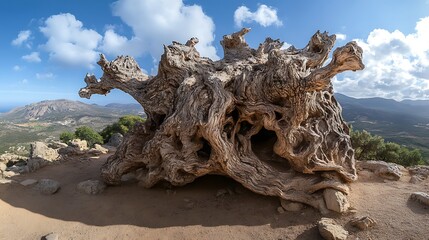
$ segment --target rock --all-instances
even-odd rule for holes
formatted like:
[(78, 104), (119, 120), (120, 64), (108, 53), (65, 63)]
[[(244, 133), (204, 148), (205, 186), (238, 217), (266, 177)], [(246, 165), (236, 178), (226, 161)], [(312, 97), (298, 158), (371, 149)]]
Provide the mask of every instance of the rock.
[(347, 211), (350, 206), (348, 199), (343, 193), (337, 190), (330, 188), (328, 188), (324, 190), (324, 197), (327, 209), (340, 213), (343, 213)]
[(423, 181), (425, 178), (423, 176), (419, 175), (413, 175), (410, 179), (410, 180), (409, 182), (413, 184), (419, 183)]
[(66, 143), (55, 141), (51, 142), (48, 145), (49, 148), (55, 149), (59, 149), (64, 148), (68, 146)]
[(372, 227), (376, 225), (377, 223), (373, 218), (366, 216), (364, 216), (364, 217), (352, 219), (350, 222), (350, 225), (364, 231), (365, 230)]
[(0, 184), (9, 184), (13, 182), (13, 181), (8, 179), (4, 179), (0, 178)]
[(30, 159), (34, 159), (38, 158), (43, 159), (49, 161), (53, 161), (58, 159), (59, 155), (57, 151), (57, 150), (50, 148), (44, 143), (42, 142), (35, 142), (30, 144)]
[(14, 165), (12, 166), (7, 168), (6, 170), (9, 171), (16, 173), (24, 173), (28, 172), (28, 167), (26, 166), (20, 166)]
[(347, 239), (348, 235), (348, 232), (341, 226), (336, 223), (333, 219), (327, 218), (322, 218), (318, 223), (318, 227), (320, 235), (325, 239), (328, 240), (343, 240)]
[(104, 183), (98, 180), (88, 180), (86, 181), (81, 182), (77, 185), (77, 189), (88, 194), (94, 195), (102, 193), (105, 190), (106, 186)]
[(2, 162), (0, 162), (0, 172), (2, 172), (6, 171), (7, 166), (5, 166), (7, 165)]
[(80, 148), (73, 146), (67, 146), (69, 147), (62, 148), (58, 150), (59, 154), (62, 156), (66, 156), (68, 157), (73, 156), (77, 156), (84, 155), (86, 152), (84, 150), (80, 150)]
[(43, 179), (39, 181), (34, 188), (36, 190), (44, 194), (49, 195), (56, 193), (59, 190), (60, 186), (59, 182), (49, 179)]
[(356, 168), (369, 170), (375, 173), (379, 176), (386, 179), (395, 181), (399, 180), (402, 175), (401, 169), (403, 169), (403, 167), (397, 164), (393, 163), (389, 163), (382, 161), (356, 161), (356, 166), (358, 167)]
[(429, 206), (429, 194), (422, 192), (415, 192), (411, 194), (410, 199), (421, 203), (427, 206)]
[(98, 144), (96, 144), (94, 145), (94, 149), (95, 149), (99, 151), (103, 154), (109, 153), (107, 152), (110, 151), (106, 148), (105, 148), (102, 146)]
[(0, 157), (0, 162), (7, 163), (10, 161), (26, 160), (28, 158), (14, 154), (8, 153), (4, 153), (6, 154), (1, 154)]
[(277, 209), (278, 213), (283, 214), (285, 213), (285, 209), (283, 207), (279, 206)]
[(16, 173), (12, 171), (7, 171), (3, 172), (3, 177), (5, 178), (9, 178), (20, 174), (18, 173)]
[(42, 237), (42, 240), (57, 240), (59, 239), (59, 235), (55, 233), (51, 233), (47, 235)]
[(26, 186), (32, 185), (38, 182), (38, 180), (32, 179), (27, 179), (25, 180), (20, 182), (21, 185)]
[(27, 164), (27, 168), (29, 172), (33, 172), (49, 164), (51, 162), (41, 158), (32, 158), (28, 160)]
[(282, 208), (288, 211), (294, 212), (301, 211), (303, 209), (304, 205), (302, 203), (294, 202), (282, 199), (280, 199), (281, 205)]
[(113, 133), (111, 137), (110, 136), (108, 143), (106, 144), (114, 147), (117, 147), (122, 143), (123, 139), (123, 135), (119, 133)]
[(88, 145), (86, 140), (74, 139), (73, 140), (69, 142), (69, 146), (79, 149), (80, 151), (87, 150), (88, 150)]

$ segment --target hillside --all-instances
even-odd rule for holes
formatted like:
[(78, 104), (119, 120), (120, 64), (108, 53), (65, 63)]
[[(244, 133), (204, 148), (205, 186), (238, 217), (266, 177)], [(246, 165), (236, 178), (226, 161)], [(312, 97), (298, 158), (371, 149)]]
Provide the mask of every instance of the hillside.
[(72, 131), (76, 128), (84, 125), (89, 126), (99, 131), (106, 126), (118, 120), (121, 116), (129, 114), (140, 115), (144, 116), (143, 109), (137, 104), (110, 104), (106, 106), (101, 106), (93, 104), (87, 104), (77, 101), (73, 101), (62, 99), (60, 100), (52, 100), (35, 103), (14, 109), (6, 113), (0, 115), (0, 153), (9, 150), (10, 147), (15, 147), (18, 145), (28, 149), (28, 143), (32, 141), (58, 138), (59, 133), (66, 131)]
[(407, 100), (400, 102), (389, 99), (378, 98), (356, 99), (340, 94), (335, 94), (336, 98), (343, 108), (343, 118), (352, 125), (354, 129), (360, 130), (364, 129), (374, 134), (380, 135), (388, 141), (394, 142), (408, 146), (420, 148), (425, 158), (429, 158), (429, 101), (415, 101)]

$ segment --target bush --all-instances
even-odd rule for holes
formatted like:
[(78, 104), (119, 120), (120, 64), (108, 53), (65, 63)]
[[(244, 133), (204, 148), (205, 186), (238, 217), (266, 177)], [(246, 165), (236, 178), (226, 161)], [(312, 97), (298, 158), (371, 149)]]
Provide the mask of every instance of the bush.
[(77, 128), (75, 132), (75, 137), (80, 139), (82, 140), (86, 140), (88, 144), (88, 146), (92, 147), (96, 144), (103, 144), (103, 139), (101, 135), (91, 128), (86, 126), (82, 126), (82, 127)]
[(142, 122), (146, 121), (142, 117), (133, 115), (128, 115), (121, 117), (116, 123), (109, 125), (103, 129), (100, 133), (104, 141), (104, 142), (108, 142), (111, 136), (115, 133), (121, 133), (122, 135), (126, 134), (129, 130), (131, 130), (134, 125), (138, 122)]
[(419, 150), (414, 148), (408, 148), (395, 143), (390, 142), (386, 142), (381, 136), (373, 135), (366, 131), (365, 130), (361, 131), (351, 130), (350, 134), (351, 138), (352, 145), (355, 150), (355, 158), (359, 160), (379, 160), (396, 163), (401, 165), (408, 166), (420, 164), (424, 164), (422, 156)]
[(65, 143), (67, 144), (68, 143), (72, 140), (76, 138), (75, 134), (72, 132), (67, 131), (60, 134), (60, 140)]

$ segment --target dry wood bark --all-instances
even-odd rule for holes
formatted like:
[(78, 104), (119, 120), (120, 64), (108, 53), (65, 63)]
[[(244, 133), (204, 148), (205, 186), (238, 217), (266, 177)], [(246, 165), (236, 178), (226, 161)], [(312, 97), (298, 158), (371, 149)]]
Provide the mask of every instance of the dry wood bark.
[(85, 79), (87, 86), (79, 91), (81, 97), (90, 98), (92, 94), (106, 94), (115, 87), (129, 94), (144, 107), (148, 117), (146, 123), (138, 125), (126, 136), (114, 155), (110, 157), (102, 169), (103, 179), (110, 184), (119, 184), (122, 175), (136, 170), (141, 184), (150, 188), (162, 180), (177, 186), (185, 185), (206, 174), (219, 174), (229, 176), (254, 192), (308, 204), (323, 211), (326, 207), (320, 189), (333, 188), (348, 194), (347, 182), (357, 179), (353, 149), (350, 142), (349, 130), (341, 115), (341, 108), (333, 95), (331, 78), (342, 71), (363, 69), (362, 50), (355, 42), (350, 42), (334, 51), (330, 62), (324, 65), (335, 42), (335, 36), (318, 32), (314, 34), (306, 47), (302, 49), (291, 47), (282, 50), (282, 42), (268, 38), (256, 49), (250, 48), (243, 37), (250, 29), (245, 28), (240, 31), (223, 37), (224, 58), (216, 62), (200, 56), (194, 47), (199, 41), (194, 37), (185, 44), (174, 42), (163, 50), (157, 76), (146, 76), (132, 57), (119, 57), (110, 63), (102, 54), (98, 63), (104, 72), (100, 79), (88, 74)]

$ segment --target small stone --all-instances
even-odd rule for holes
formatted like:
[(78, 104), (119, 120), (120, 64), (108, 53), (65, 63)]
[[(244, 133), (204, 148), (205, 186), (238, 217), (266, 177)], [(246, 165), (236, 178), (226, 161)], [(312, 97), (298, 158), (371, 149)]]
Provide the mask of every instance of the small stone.
[(281, 214), (284, 214), (285, 213), (285, 209), (284, 211), (283, 207), (279, 206), (277, 209), (277, 212)]
[(59, 182), (49, 179), (43, 179), (39, 181), (34, 188), (36, 190), (44, 194), (49, 195), (56, 193), (59, 190), (60, 186)]
[(86, 181), (81, 182), (77, 185), (77, 189), (88, 194), (94, 195), (102, 193), (105, 189), (106, 188), (106, 184), (98, 180), (88, 180)]
[(324, 199), (326, 203), (326, 205), (328, 209), (339, 213), (343, 213), (347, 211), (350, 206), (349, 202), (346, 196), (341, 192), (337, 190), (330, 188), (328, 188), (324, 190)]
[(302, 203), (294, 202), (282, 199), (280, 200), (282, 208), (288, 211), (294, 212), (301, 211), (303, 209), (304, 205)]
[(22, 184), (20, 185), (27, 186), (32, 185), (38, 182), (38, 180), (32, 179), (27, 179), (19, 183)]
[(422, 192), (415, 192), (411, 194), (410, 199), (421, 203), (425, 205), (429, 206), (429, 194)]
[(166, 191), (167, 196), (168, 195), (175, 195), (176, 193), (176, 191), (168, 189)]
[(372, 227), (376, 225), (377, 224), (375, 220), (370, 217), (366, 216), (360, 218), (356, 218), (350, 221), (351, 226), (355, 227), (361, 230), (367, 230), (367, 229)]
[(318, 227), (320, 235), (325, 239), (328, 240), (343, 240), (347, 239), (348, 235), (348, 232), (341, 226), (336, 223), (333, 219), (327, 218), (322, 218), (318, 223)]
[(47, 235), (43, 237), (42, 236), (42, 240), (57, 240), (59, 239), (59, 235), (55, 233), (51, 233)]

